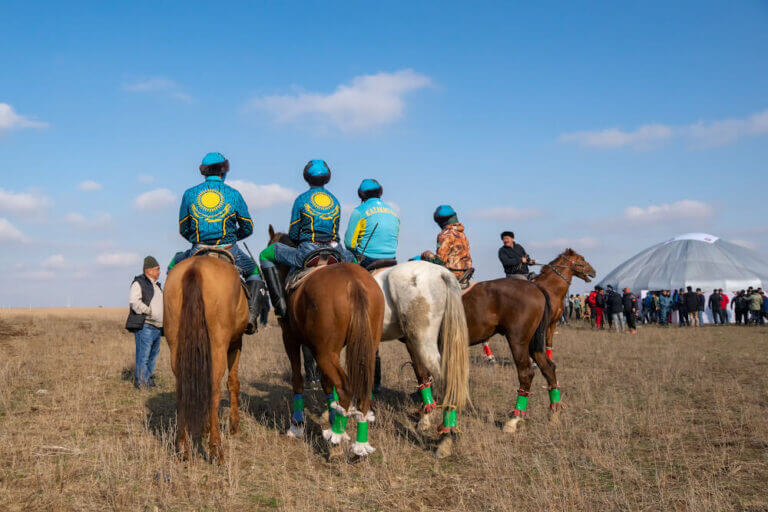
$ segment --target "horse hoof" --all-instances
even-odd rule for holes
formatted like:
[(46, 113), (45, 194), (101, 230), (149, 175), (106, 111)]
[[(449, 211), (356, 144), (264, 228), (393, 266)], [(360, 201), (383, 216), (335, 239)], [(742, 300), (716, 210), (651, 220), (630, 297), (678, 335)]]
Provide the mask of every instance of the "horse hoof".
[(239, 425), (235, 424), (236, 425), (231, 425), (229, 431), (231, 435), (239, 435), (241, 432)]
[(518, 428), (522, 426), (523, 418), (519, 417), (515, 417), (506, 422), (503, 428), (503, 432), (513, 434), (518, 430)]
[(286, 434), (287, 437), (300, 440), (304, 438), (304, 425), (296, 425), (292, 424)]
[(444, 435), (437, 448), (434, 456), (438, 459), (446, 458), (453, 454), (454, 441), (451, 435)]
[(435, 413), (434, 415), (434, 411), (429, 413), (423, 414), (419, 420), (417, 426), (417, 430), (423, 433), (428, 431), (432, 429), (434, 424), (433, 420)]
[(327, 429), (322, 431), (323, 437), (333, 446), (339, 445), (344, 441), (349, 441), (350, 439), (349, 435), (345, 432), (340, 434), (334, 433), (331, 429)]
[(351, 446), (351, 451), (355, 456), (360, 457), (366, 457), (371, 454), (375, 452), (375, 448), (374, 448), (367, 442), (364, 443), (356, 442)]
[(220, 445), (219, 445), (209, 447), (210, 452), (211, 462), (214, 464), (221, 465), (224, 461), (224, 454), (222, 449)]

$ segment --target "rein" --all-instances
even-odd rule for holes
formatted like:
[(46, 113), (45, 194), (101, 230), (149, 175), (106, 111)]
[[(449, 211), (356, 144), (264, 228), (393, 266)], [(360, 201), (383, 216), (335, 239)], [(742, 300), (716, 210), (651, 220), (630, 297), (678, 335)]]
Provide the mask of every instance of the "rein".
[[(558, 265), (550, 263), (546, 264), (529, 264), (529, 266), (534, 266), (549, 267), (555, 274), (566, 282), (570, 287), (572, 280), (572, 276), (570, 280), (566, 278), (556, 269), (559, 268), (570, 269), (574, 270), (575, 265), (572, 260), (569, 265)], [(583, 268), (583, 264), (578, 264), (579, 268)]]

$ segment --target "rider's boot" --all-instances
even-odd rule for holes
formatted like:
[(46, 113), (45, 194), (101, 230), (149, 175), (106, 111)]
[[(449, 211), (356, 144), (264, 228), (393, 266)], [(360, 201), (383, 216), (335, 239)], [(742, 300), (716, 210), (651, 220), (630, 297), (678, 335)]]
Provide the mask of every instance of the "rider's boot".
[(285, 317), (287, 309), (284, 289), (279, 276), (278, 269), (275, 267), (262, 267), (262, 274), (268, 288), (271, 301), (276, 315), (281, 317)]
[(266, 287), (263, 281), (259, 279), (254, 279), (246, 281), (246, 283), (250, 296), (248, 305), (249, 309), (249, 313), (248, 324), (245, 331), (246, 334), (254, 334), (257, 330), (258, 322), (258, 318), (261, 308), (261, 306), (266, 299)]

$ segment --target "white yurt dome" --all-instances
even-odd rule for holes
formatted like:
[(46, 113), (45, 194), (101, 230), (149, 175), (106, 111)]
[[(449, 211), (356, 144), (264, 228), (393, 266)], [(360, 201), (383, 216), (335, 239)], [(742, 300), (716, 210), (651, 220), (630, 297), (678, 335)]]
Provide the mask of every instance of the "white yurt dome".
[(757, 252), (742, 246), (728, 242), (716, 236), (703, 233), (689, 233), (675, 237), (646, 249), (618, 266), (599, 282), (603, 286), (612, 285), (618, 289), (630, 288), (634, 294), (646, 290), (672, 290), (689, 286), (707, 291), (720, 287), (727, 292), (754, 287), (768, 287), (768, 261)]

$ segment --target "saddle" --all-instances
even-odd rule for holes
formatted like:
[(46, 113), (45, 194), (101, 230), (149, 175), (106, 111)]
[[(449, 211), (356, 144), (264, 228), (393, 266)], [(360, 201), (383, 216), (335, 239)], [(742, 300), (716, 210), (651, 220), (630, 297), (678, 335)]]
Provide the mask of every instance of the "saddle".
[(247, 299), (250, 301), (251, 295), (245, 280), (235, 264), (235, 260), (232, 254), (226, 249), (221, 247), (204, 245), (200, 245), (193, 254), (192, 257), (205, 256), (212, 257), (219, 259), (236, 267), (237, 273), (240, 279), (241, 285), (245, 293)]
[(380, 259), (376, 260), (372, 263), (366, 267), (363, 268), (372, 273), (377, 270), (379, 270), (397, 265), (397, 260), (393, 258), (388, 259)]
[(341, 255), (336, 249), (323, 247), (310, 252), (304, 259), (301, 268), (288, 277), (285, 287), (287, 293), (297, 289), (307, 276), (320, 268), (343, 262)]

